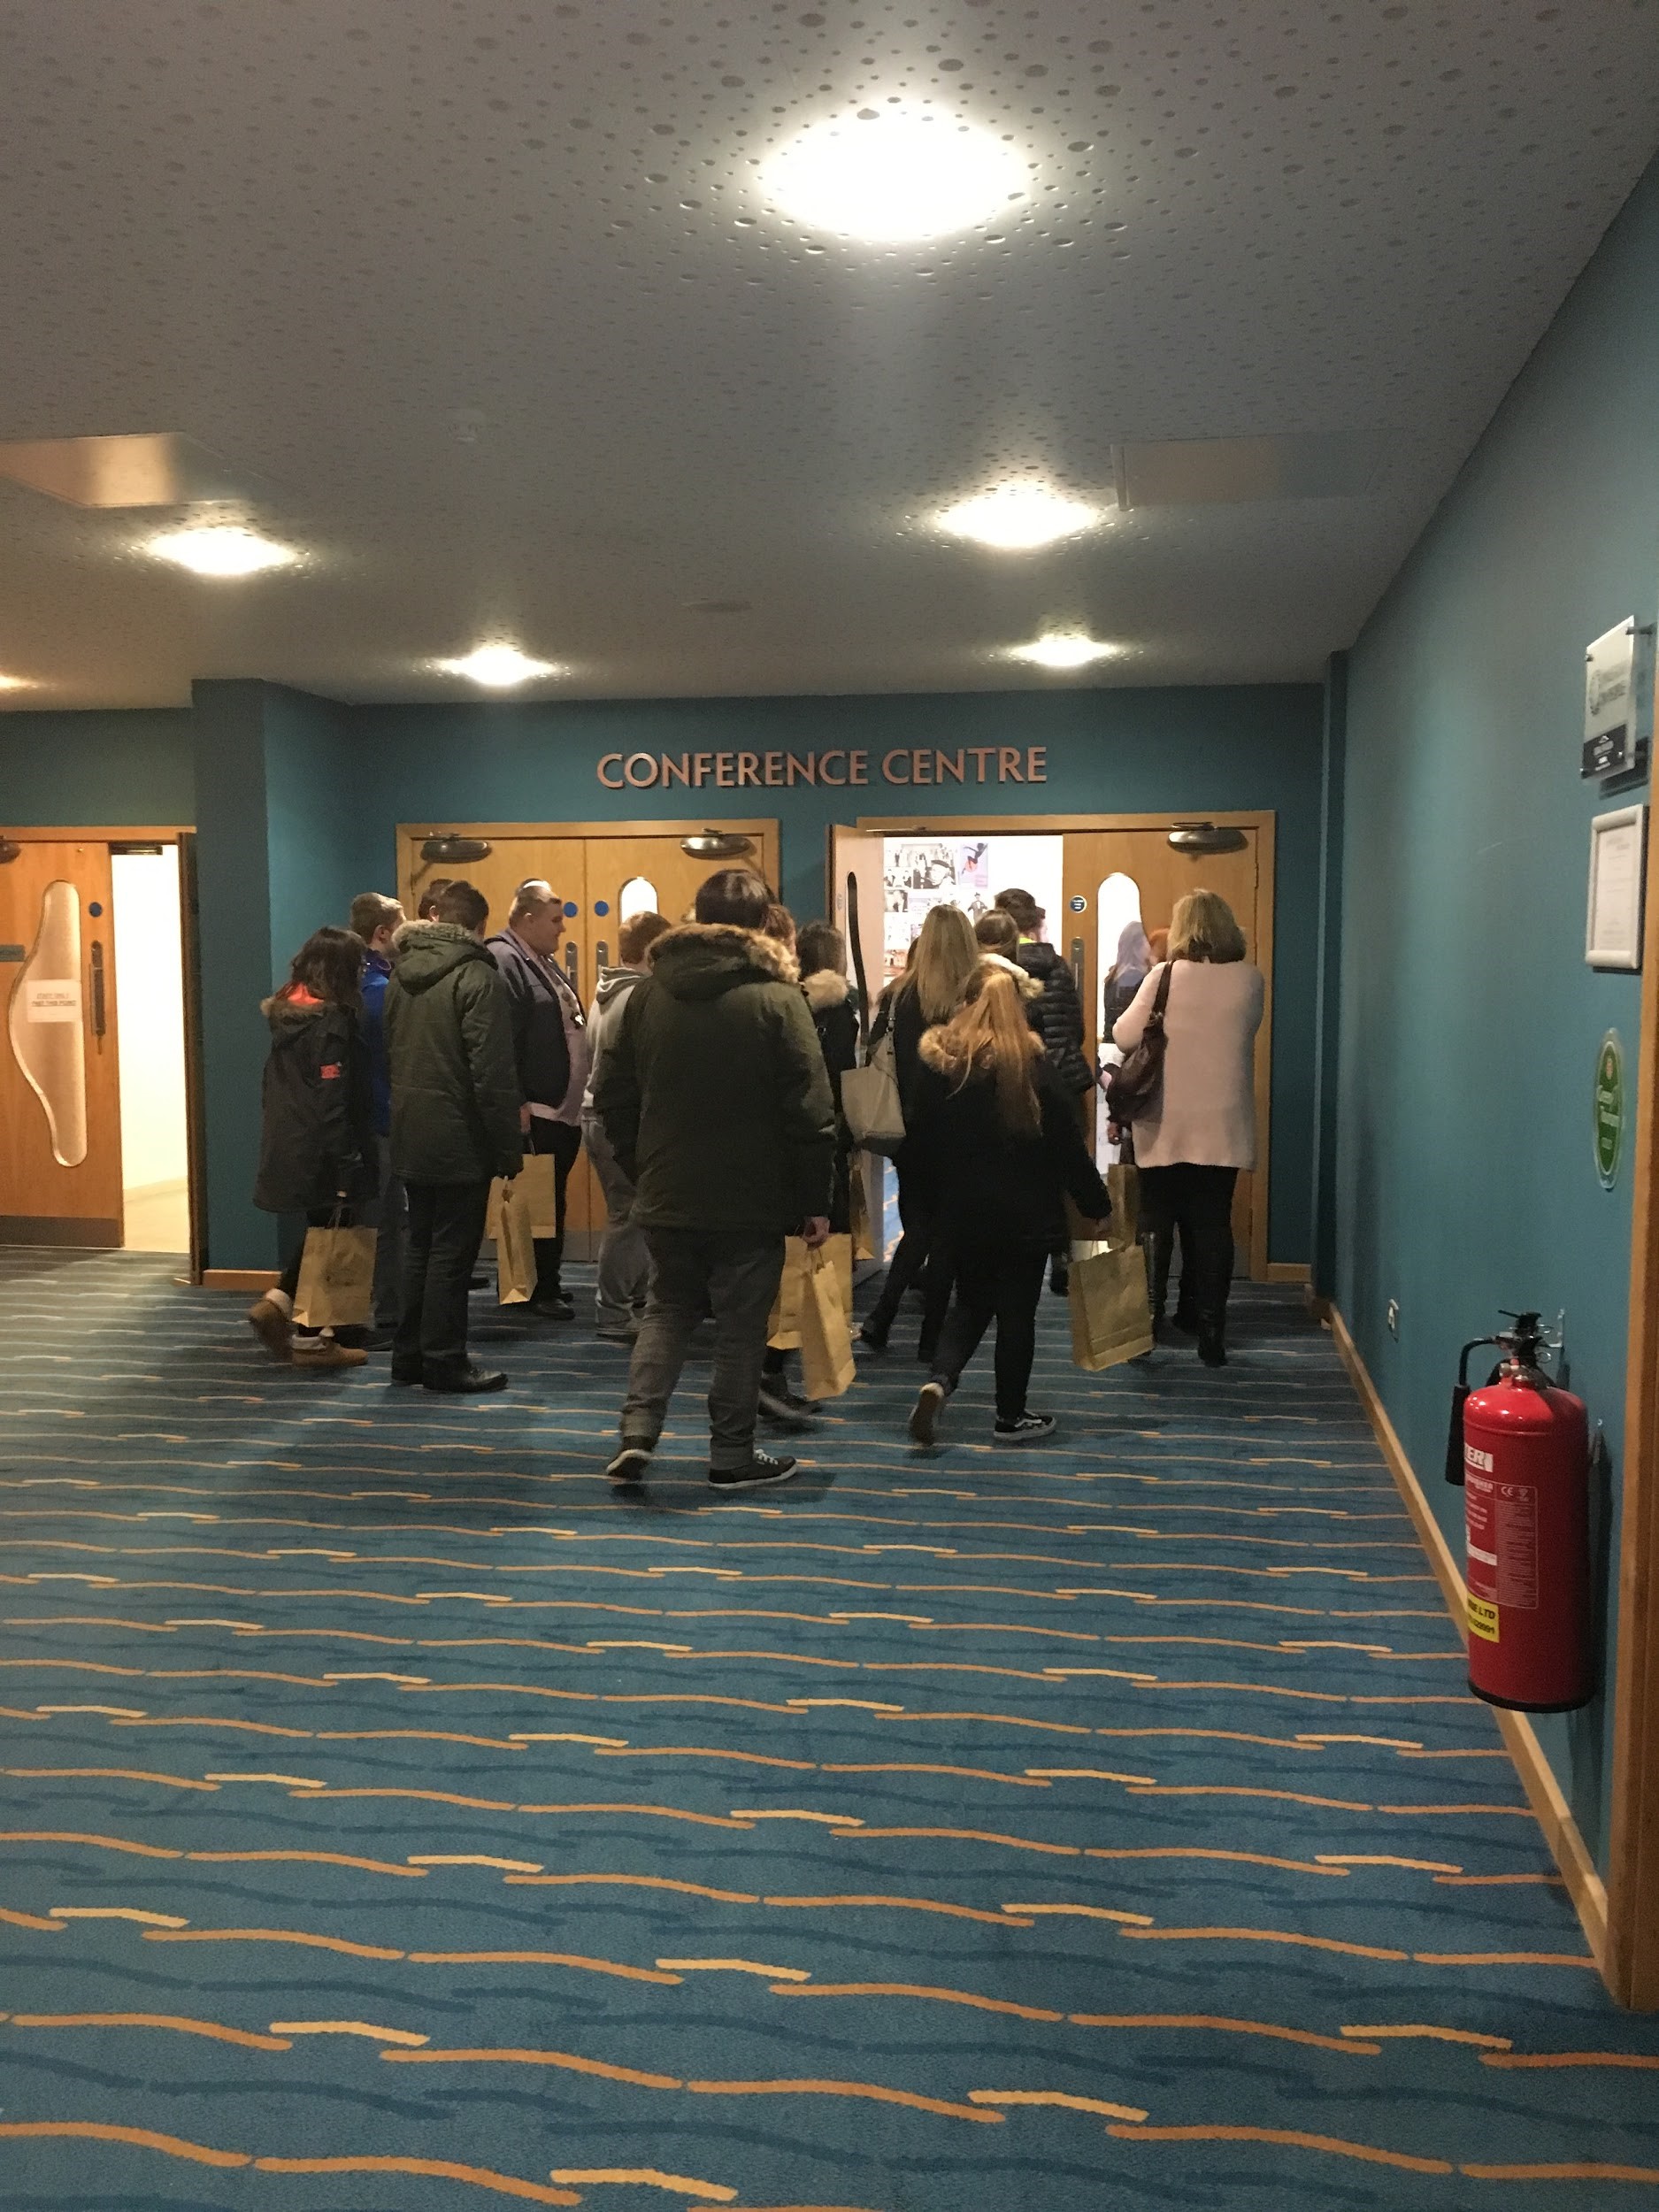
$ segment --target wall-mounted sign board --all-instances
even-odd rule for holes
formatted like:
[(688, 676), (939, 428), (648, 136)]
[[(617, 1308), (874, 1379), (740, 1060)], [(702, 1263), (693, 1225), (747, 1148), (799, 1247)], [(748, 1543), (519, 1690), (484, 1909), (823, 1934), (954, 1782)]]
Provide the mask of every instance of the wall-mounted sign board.
[(1594, 641), (1586, 652), (1586, 700), (1580, 776), (1587, 780), (1627, 774), (1640, 764), (1643, 746), (1651, 731), (1652, 635), (1631, 617)]
[(1646, 806), (1639, 804), (1598, 815), (1592, 822), (1585, 960), (1592, 967), (1633, 972), (1641, 968), (1645, 864)]

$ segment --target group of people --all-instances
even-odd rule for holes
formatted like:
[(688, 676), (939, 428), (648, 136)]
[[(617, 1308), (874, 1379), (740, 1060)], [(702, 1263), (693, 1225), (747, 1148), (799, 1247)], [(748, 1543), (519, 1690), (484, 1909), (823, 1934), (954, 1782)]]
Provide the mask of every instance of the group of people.
[[(810, 1416), (768, 1342), (789, 1235), (813, 1252), (851, 1225), (856, 1160), (841, 1085), (858, 1060), (861, 1024), (840, 933), (826, 922), (796, 928), (760, 875), (737, 866), (703, 884), (688, 921), (634, 914), (586, 1011), (557, 960), (564, 903), (545, 880), (519, 886), (503, 929), (488, 936), (488, 902), (465, 880), (435, 886), (411, 923), (396, 900), (371, 892), (353, 902), (349, 929), (319, 929), (296, 955), (289, 979), (263, 1007), (271, 1031), (256, 1202), (313, 1226), (365, 1223), (378, 1228), (372, 1330), (322, 1329), (294, 1317), (303, 1243), (248, 1317), (273, 1355), (306, 1367), (352, 1366), (389, 1344), (393, 1382), (455, 1394), (498, 1390), (508, 1379), (470, 1357), (467, 1320), (493, 1181), (518, 1177), (528, 1153), (551, 1156), (557, 1228), (535, 1240), (535, 1312), (563, 1320), (574, 1311), (561, 1279), (569, 1175), (585, 1143), (607, 1202), (595, 1287), (597, 1334), (631, 1351), (611, 1482), (629, 1486), (647, 1477), (695, 1331), (711, 1319), (710, 1482), (724, 1489), (787, 1481), (796, 1463), (757, 1442), (761, 1416), (795, 1427)], [(933, 909), (876, 1012), (872, 1041), (889, 1035), (906, 1134), (896, 1157), (902, 1235), (880, 1295), (858, 1332), (866, 1354), (884, 1352), (906, 1290), (921, 1289), (923, 1381), (909, 1427), (926, 1446), (987, 1329), (995, 1324), (995, 1439), (1014, 1444), (1051, 1434), (1055, 1418), (1027, 1405), (1043, 1277), (1062, 1289), (1071, 1234), (1099, 1234), (1111, 1207), (1093, 1156), (1094, 1071), (1071, 971), (1043, 938), (1044, 913), (1025, 891), (1005, 890), (976, 925), (954, 906)], [(1180, 1235), (1184, 1267), (1175, 1325), (1194, 1327), (1204, 1358), (1219, 1360), (1233, 1253), (1227, 1212), (1237, 1170), (1253, 1164), (1251, 1048), (1263, 989), (1225, 903), (1199, 892), (1177, 907), (1165, 963), (1126, 941), (1108, 988), (1129, 995), (1110, 1033), (1131, 1048), (1157, 1011), (1168, 1037), (1163, 1094), (1134, 1129), (1160, 1322), (1171, 1263), (1156, 1240)]]

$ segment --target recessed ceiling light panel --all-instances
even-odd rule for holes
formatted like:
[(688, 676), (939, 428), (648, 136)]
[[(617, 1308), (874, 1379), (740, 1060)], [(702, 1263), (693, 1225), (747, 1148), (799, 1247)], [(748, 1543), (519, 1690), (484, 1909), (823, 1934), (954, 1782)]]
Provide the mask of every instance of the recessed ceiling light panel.
[(1095, 527), (1103, 518), (1103, 510), (1038, 483), (1016, 481), (1001, 484), (945, 510), (938, 518), (939, 526), (948, 533), (1002, 551), (1033, 550)]
[(1031, 180), (1016, 152), (992, 134), (941, 111), (896, 102), (823, 118), (786, 144), (762, 169), (762, 184), (772, 204), (805, 227), (873, 242), (900, 243), (948, 237), (1007, 211), (1010, 203), (1024, 199)]
[(188, 527), (159, 534), (148, 540), (148, 550), (199, 575), (217, 579), (239, 578), (273, 568), (293, 565), (300, 557), (293, 548), (278, 543), (242, 525), (222, 523)]
[(489, 688), (510, 689), (539, 677), (558, 673), (557, 664), (528, 657), (511, 643), (495, 642), (480, 646), (465, 657), (440, 661), (435, 664), (442, 671)]
[(1010, 657), (1050, 670), (1075, 670), (1118, 655), (1124, 649), (1115, 644), (1093, 639), (1085, 634), (1050, 632), (1028, 643), (1010, 649)]

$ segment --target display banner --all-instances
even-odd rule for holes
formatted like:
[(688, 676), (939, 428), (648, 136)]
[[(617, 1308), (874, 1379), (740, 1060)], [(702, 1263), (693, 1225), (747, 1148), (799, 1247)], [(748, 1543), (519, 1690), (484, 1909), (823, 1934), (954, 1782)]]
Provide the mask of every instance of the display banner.
[(802, 784), (835, 788), (868, 786), (873, 781), (904, 788), (999, 784), (1041, 784), (1047, 781), (1046, 747), (980, 746), (950, 749), (897, 748), (878, 757), (872, 779), (870, 750), (834, 749), (803, 753), (732, 751), (666, 753), (611, 752), (599, 758), (595, 772), (600, 783), (609, 790), (668, 788), (680, 784), (690, 788), (788, 788)]

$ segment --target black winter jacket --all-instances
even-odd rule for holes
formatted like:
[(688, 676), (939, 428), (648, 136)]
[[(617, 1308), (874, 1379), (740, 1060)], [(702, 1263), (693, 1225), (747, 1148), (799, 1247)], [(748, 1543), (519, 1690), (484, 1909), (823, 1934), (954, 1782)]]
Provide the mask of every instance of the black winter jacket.
[(836, 1114), (836, 1144), (833, 1178), (828, 1213), (832, 1233), (846, 1233), (850, 1226), (850, 1179), (853, 1146), (849, 1132), (841, 1114), (841, 1086), (843, 1075), (858, 1065), (859, 1024), (848, 979), (833, 971), (822, 969), (802, 979), (802, 989), (812, 1018), (830, 1082)]
[(503, 931), (487, 940), (487, 948), (506, 983), (510, 1002), (515, 1060), (523, 1096), (531, 1102), (557, 1109), (565, 1105), (573, 1076), (565, 1027), (566, 1006), (575, 1028), (581, 1029), (586, 1022), (579, 1000), (562, 977), (526, 950), (511, 931)]
[(274, 1214), (308, 1212), (332, 1207), (343, 1193), (348, 1204), (365, 1202), (374, 1194), (378, 1180), (373, 1166), (373, 1111), (370, 1056), (355, 1012), (320, 1001), (291, 985), (262, 1004), (273, 1037), (263, 1079), (261, 1143), (254, 1196), (257, 1207)]
[(647, 978), (629, 992), (615, 1040), (608, 1036), (595, 1090), (595, 1108), (619, 1164), (637, 1186), (632, 1220), (641, 1227), (723, 1230), (759, 1236), (787, 1233), (827, 1211), (836, 1127), (829, 1080), (792, 956), (772, 938), (733, 927), (690, 924), (669, 931), (652, 945)]
[(448, 1184), (478, 1182), (518, 1173), (524, 1148), (518, 1124), (521, 1096), (515, 1066), (507, 987), (485, 945), (458, 925), (419, 922), (404, 926), (394, 938), (394, 972), (386, 991), (384, 1021), (392, 1088), (391, 1145), (393, 1171), (406, 1182)]
[(1076, 1094), (1093, 1087), (1096, 1077), (1082, 1050), (1085, 1030), (1080, 1002), (1070, 966), (1054, 948), (1043, 942), (1021, 941), (1016, 956), (1024, 971), (1041, 986), (1041, 996), (1034, 1010), (1034, 1025), (1042, 1038), (1047, 1056), (1064, 1091)]
[(1012, 1134), (1002, 1125), (993, 1079), (973, 1072), (959, 1086), (933, 1031), (924, 1040), (917, 1088), (908, 1111), (912, 1141), (924, 1158), (937, 1228), (955, 1245), (1032, 1245), (1049, 1251), (1064, 1245), (1068, 1233), (1062, 1197), (1068, 1194), (1086, 1219), (1104, 1220), (1110, 1212), (1110, 1198), (1083, 1142), (1071, 1100), (1046, 1059), (1033, 1058), (1033, 1076), (1041, 1117), (1039, 1133)]

